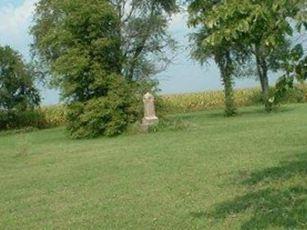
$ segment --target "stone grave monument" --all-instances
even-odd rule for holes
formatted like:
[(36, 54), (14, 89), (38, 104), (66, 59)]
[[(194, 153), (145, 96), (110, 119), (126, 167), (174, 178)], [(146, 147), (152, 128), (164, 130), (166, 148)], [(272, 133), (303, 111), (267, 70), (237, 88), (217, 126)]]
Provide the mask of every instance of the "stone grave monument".
[(144, 117), (142, 121), (142, 129), (145, 131), (149, 129), (147, 128), (158, 123), (159, 121), (158, 117), (156, 116), (155, 109), (155, 99), (153, 95), (148, 92), (148, 93), (145, 94), (143, 98), (144, 106)]

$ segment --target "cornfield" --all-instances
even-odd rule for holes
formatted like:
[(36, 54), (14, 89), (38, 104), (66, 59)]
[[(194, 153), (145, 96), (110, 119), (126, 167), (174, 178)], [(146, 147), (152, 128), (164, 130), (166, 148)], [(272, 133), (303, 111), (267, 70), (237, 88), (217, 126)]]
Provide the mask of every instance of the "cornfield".
[(48, 127), (56, 127), (64, 125), (66, 122), (66, 109), (64, 105), (54, 105), (52, 106), (46, 106), (39, 109), (39, 112), (43, 114), (44, 116), (45, 121)]
[[(162, 114), (191, 112), (196, 111), (201, 111), (206, 110), (224, 108), (224, 91), (212, 91), (210, 92), (192, 93), (182, 94), (166, 95), (162, 95), (157, 101), (157, 112)], [(42, 107), (40, 110), (44, 115), (46, 122), (50, 127), (54, 127), (64, 125), (66, 122), (66, 109), (64, 105), (57, 105), (53, 106)], [(252, 88), (248, 89), (235, 90), (235, 102), (237, 107), (241, 107), (255, 105), (261, 103), (261, 93), (259, 88)], [(290, 92), (285, 99), (285, 103), (296, 103), (307, 102), (307, 85), (299, 85), (298, 87)]]
[[(180, 112), (189, 112), (205, 110), (211, 109), (222, 108), (224, 107), (224, 95), (223, 91), (212, 91), (210, 92), (196, 93), (192, 93), (172, 95), (166, 95), (162, 96), (162, 108), (169, 112), (173, 113)], [(254, 99), (259, 93), (260, 95), (260, 90), (256, 89), (246, 89), (242, 90), (235, 91), (235, 97), (236, 105), (239, 107), (255, 104)]]

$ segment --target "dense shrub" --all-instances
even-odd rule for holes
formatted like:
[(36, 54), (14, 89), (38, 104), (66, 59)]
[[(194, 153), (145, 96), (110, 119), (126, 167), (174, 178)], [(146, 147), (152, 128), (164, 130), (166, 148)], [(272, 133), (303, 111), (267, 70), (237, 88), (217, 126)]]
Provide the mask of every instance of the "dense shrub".
[[(306, 87), (302, 85), (299, 85), (292, 88), (290, 88), (283, 94), (281, 98), (278, 99), (278, 103), (282, 104), (289, 103), (299, 103), (306, 102), (307, 100), (307, 87)], [(258, 91), (254, 91), (256, 92), (254, 94), (250, 96), (250, 100), (252, 103), (253, 104), (257, 104), (264, 103), (262, 94)], [(276, 89), (273, 87), (271, 87), (269, 93), (269, 98), (275, 98), (276, 96)]]
[(124, 132), (129, 124), (135, 122), (139, 118), (141, 106), (140, 97), (137, 97), (134, 93), (133, 87), (122, 79), (122, 80), (113, 82), (113, 84), (118, 83), (118, 86), (113, 86), (111, 91), (109, 91), (108, 95), (83, 102), (75, 102), (69, 105), (67, 111), (68, 129), (70, 132), (72, 137), (77, 138), (91, 138), (103, 135), (106, 136), (113, 136), (118, 135)]
[(306, 87), (298, 86), (297, 87), (291, 88), (287, 91), (289, 91), (282, 100), (283, 103), (301, 103), (306, 102), (307, 96), (307, 89)]
[(39, 112), (40, 111), (26, 111), (22, 112), (14, 111), (1, 111), (0, 114), (0, 130), (19, 129), (29, 127), (40, 128), (44, 128), (49, 127), (49, 124), (46, 122), (44, 114)]

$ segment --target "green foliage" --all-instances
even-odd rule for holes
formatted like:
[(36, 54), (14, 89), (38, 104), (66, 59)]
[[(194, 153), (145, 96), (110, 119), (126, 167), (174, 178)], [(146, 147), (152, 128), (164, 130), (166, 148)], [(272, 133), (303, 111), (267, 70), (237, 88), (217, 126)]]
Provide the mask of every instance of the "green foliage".
[(192, 57), (198, 61), (202, 64), (209, 59), (213, 58), (219, 68), (221, 76), (222, 81), (224, 85), (225, 103), (225, 112), (226, 116), (232, 116), (236, 114), (236, 107), (234, 102), (233, 91), (233, 78), (236, 67), (238, 63), (239, 58), (234, 59), (238, 54), (236, 51), (237, 47), (234, 47), (230, 42), (226, 41), (216, 44), (212, 42), (206, 42), (210, 37), (218, 31), (213, 26), (203, 23), (209, 20), (208, 15), (210, 12), (215, 10), (216, 3), (203, 1), (201, 5), (199, 0), (190, 2), (189, 9), (190, 17), (189, 24), (194, 27), (198, 28), (198, 31), (191, 36), (191, 40), (193, 41), (192, 50)]
[(120, 20), (113, 6), (107, 1), (85, 1), (79, 0), (59, 1), (55, 0), (49, 1), (41, 0), (38, 4), (36, 14), (36, 22), (32, 30), (35, 40), (34, 45), (35, 51), (39, 58), (41, 63), (45, 64), (53, 76), (55, 81), (61, 88), (62, 95), (68, 105), (67, 118), (68, 128), (74, 138), (95, 137), (101, 135), (112, 136), (122, 133), (129, 122), (135, 120), (137, 114), (135, 109), (136, 99), (136, 91), (129, 90), (135, 88), (133, 83), (128, 83), (121, 74), (123, 59), (123, 55), (121, 51)]
[[(303, 103), (307, 102), (307, 90), (306, 86), (295, 85), (294, 86), (292, 81), (289, 82), (288, 79), (280, 79), (278, 83), (275, 87), (271, 87), (269, 91), (269, 98), (268, 102), (272, 105), (270, 105), (272, 110), (278, 107), (282, 104), (297, 103)], [(253, 95), (253, 96), (249, 99), (255, 103), (252, 104), (262, 104), (264, 103), (264, 99), (262, 93), (259, 91)]]
[(121, 69), (120, 39), (117, 35), (117, 29), (119, 25), (119, 21), (111, 5), (106, 1), (98, 1), (91, 0), (86, 2), (81, 0), (74, 1), (40, 0), (37, 6), (35, 26), (31, 29), (34, 36), (34, 50), (38, 58), (50, 71), (56, 83), (61, 87), (62, 96), (68, 101), (78, 101), (82, 102), (91, 99), (96, 96), (101, 96), (106, 94), (109, 88), (110, 74), (119, 73)]
[[(236, 108), (234, 96), (233, 83), (232, 77), (231, 75), (233, 71), (232, 67), (226, 67), (225, 70), (229, 72), (228, 73), (223, 75), (224, 92), (225, 98), (225, 112), (226, 116), (230, 117), (236, 115)], [(232, 65), (231, 63), (230, 65)], [(230, 68), (232, 69), (229, 69)]]
[(282, 77), (284, 78), (280, 78), (276, 85), (276, 89), (274, 93), (274, 96), (269, 99), (269, 102), (272, 104), (278, 104), (285, 98), (288, 93), (289, 95), (290, 90), (293, 89), (293, 79), (290, 79), (286, 77)]
[(143, 1), (135, 0), (131, 1), (85, 0), (40, 0), (37, 5), (34, 25), (31, 31), (34, 36), (33, 50), (38, 60), (51, 75), (53, 84), (61, 88), (62, 96), (68, 106), (67, 116), (68, 128), (72, 136), (77, 138), (86, 137), (95, 137), (101, 135), (112, 136), (122, 133), (130, 122), (134, 122), (140, 115), (139, 102), (144, 92), (152, 89), (157, 84), (148, 78), (158, 71), (153, 60), (158, 60), (159, 64), (167, 62), (164, 53), (166, 46), (172, 45), (173, 41), (166, 31), (170, 14), (177, 10), (176, 0), (158, 1)]
[(102, 135), (107, 136), (113, 136), (118, 135), (124, 132), (128, 125), (135, 122), (140, 114), (141, 104), (139, 99), (134, 95), (134, 91), (130, 84), (126, 83), (124, 79), (118, 76), (118, 81), (113, 82), (112, 90), (109, 91), (107, 96), (92, 99), (85, 102), (77, 102), (71, 103), (68, 107), (67, 115), (68, 119), (68, 129), (71, 133), (72, 137), (76, 138), (80, 138), (84, 137), (89, 138), (97, 137)]
[(298, 90), (294, 87), (294, 81), (295, 79), (302, 83), (307, 79), (307, 56), (304, 56), (304, 52), (303, 48), (301, 44), (297, 44), (288, 54), (287, 61), (283, 63), (282, 64), (286, 72), (279, 80), (276, 85), (276, 89), (274, 93), (273, 98), (276, 104), (287, 95), (289, 91), (294, 91)]
[[(206, 47), (207, 52), (215, 47), (225, 47), (225, 44), (231, 44), (243, 59), (249, 58), (253, 55), (255, 58), (257, 70), (263, 93), (263, 99), (267, 111), (271, 111), (271, 104), (269, 101), (269, 88), (268, 71), (272, 70), (276, 71), (282, 67), (276, 64), (287, 57), (287, 52), (289, 52), (289, 43), (288, 38), (293, 36), (293, 28), (289, 19), (297, 19), (298, 15), (305, 11), (302, 0), (249, 0), (243, 1), (239, 0), (221, 1), (193, 0), (190, 4), (191, 19), (190, 22), (193, 25), (201, 24), (205, 29), (206, 35), (202, 42), (202, 46)], [(286, 52), (277, 52), (282, 49)], [(293, 22), (300, 24), (299, 20)]]
[(35, 82), (34, 75), (30, 67), (23, 62), (21, 55), (9, 47), (0, 47), (0, 130), (17, 129), (28, 127), (42, 128), (44, 125), (43, 115), (33, 110), (40, 104), (40, 98), (39, 93), (35, 86)]
[(45, 119), (44, 114), (34, 110), (30, 110), (28, 111), (24, 111), (20, 112), (16, 111), (1, 111), (0, 114), (0, 130), (9, 130), (14, 129), (31, 128), (29, 127), (36, 128), (47, 128), (48, 126)]
[(305, 56), (304, 59), (303, 59), (295, 66), (295, 70), (296, 78), (300, 81), (302, 81), (307, 80), (307, 56)]
[(17, 113), (23, 111), (30, 110), (39, 105), (40, 101), (39, 93), (35, 86), (34, 77), (32, 72), (30, 68), (23, 62), (21, 55), (9, 47), (8, 46), (4, 47), (0, 47), (0, 110), (9, 111), (13, 110)]

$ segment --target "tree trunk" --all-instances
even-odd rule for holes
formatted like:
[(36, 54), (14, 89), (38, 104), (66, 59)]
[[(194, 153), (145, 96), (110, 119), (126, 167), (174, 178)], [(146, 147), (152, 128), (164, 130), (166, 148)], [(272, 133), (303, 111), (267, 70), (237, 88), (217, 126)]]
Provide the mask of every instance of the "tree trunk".
[(225, 102), (225, 110), (226, 116), (234, 116), (236, 113), (236, 109), (234, 97), (233, 83), (232, 76), (233, 70), (232, 61), (229, 52), (225, 52), (227, 53), (225, 54), (217, 60), (220, 69), (221, 77), (224, 86)]
[(225, 110), (226, 116), (232, 116), (236, 114), (236, 111), (234, 98), (233, 85), (231, 77), (232, 76), (224, 75), (222, 78), (224, 86), (225, 102)]
[(264, 100), (265, 109), (267, 112), (271, 112), (272, 110), (272, 106), (270, 102), (269, 101), (269, 89), (268, 70), (267, 63), (261, 52), (261, 50), (258, 45), (256, 48), (255, 53), (257, 66), (258, 76), (261, 84), (262, 94), (263, 102)]

